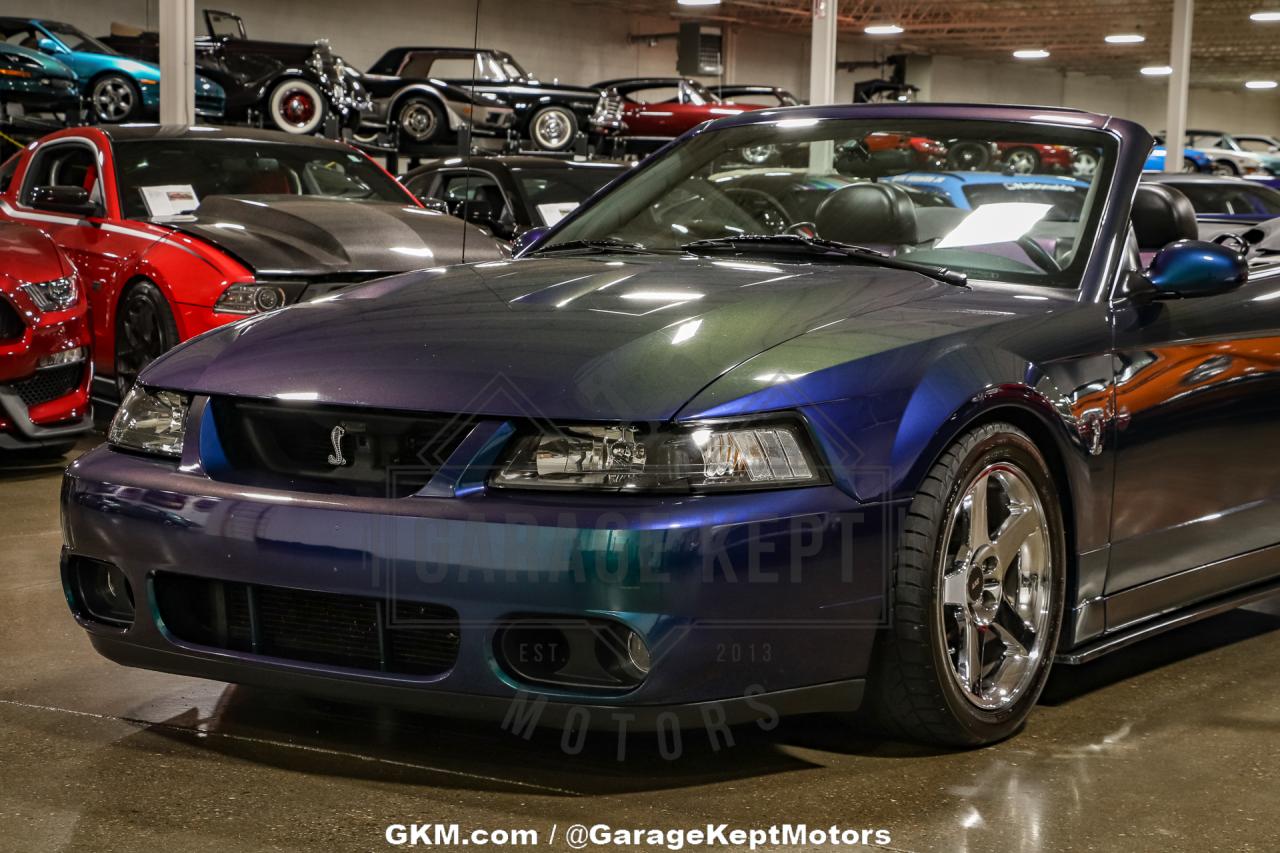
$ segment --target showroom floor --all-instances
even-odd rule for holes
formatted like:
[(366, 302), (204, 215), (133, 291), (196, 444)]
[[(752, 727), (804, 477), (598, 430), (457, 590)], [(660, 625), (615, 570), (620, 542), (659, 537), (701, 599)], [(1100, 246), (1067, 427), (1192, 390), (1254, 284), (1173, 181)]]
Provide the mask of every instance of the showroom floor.
[(384, 829), (390, 823), (457, 822), (466, 827), (541, 829), (607, 821), (613, 826), (694, 826), (711, 822), (749, 827), (783, 823), (888, 828), (894, 851), (1274, 850), (1275, 827), (1258, 826), (1275, 808), (1280, 785), (1280, 606), (1229, 613), (1086, 668), (1058, 670), (1026, 733), (994, 748), (956, 754), (858, 738), (835, 720), (790, 720), (771, 733), (741, 732), (735, 745), (716, 752), (692, 735), (678, 760), (663, 760), (651, 735), (632, 736), (619, 762), (615, 737), (591, 741), (579, 756), (562, 752), (558, 732), (539, 733), (528, 742), (491, 724), (465, 723), (307, 700), (194, 679), (125, 669), (97, 657), (66, 611), (56, 570), (60, 536), (56, 520), (60, 465), (0, 467), (0, 547), (5, 557), (0, 592), (0, 850), (385, 850)]

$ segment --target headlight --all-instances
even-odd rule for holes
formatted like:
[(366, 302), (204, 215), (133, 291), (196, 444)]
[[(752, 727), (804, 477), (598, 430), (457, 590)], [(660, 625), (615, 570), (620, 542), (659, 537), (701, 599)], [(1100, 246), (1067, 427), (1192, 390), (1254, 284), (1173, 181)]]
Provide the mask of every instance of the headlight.
[(229, 287), (220, 295), (215, 304), (214, 311), (218, 313), (241, 314), (247, 315), (271, 311), (286, 306), (286, 294), (282, 288), (274, 285), (254, 284), (236, 284)]
[(46, 282), (24, 284), (21, 289), (30, 297), (40, 311), (44, 312), (67, 309), (74, 305), (78, 297), (78, 291), (74, 276), (70, 276)]
[(185, 431), (185, 420), (190, 401), (189, 397), (173, 391), (155, 391), (136, 385), (125, 398), (110, 426), (108, 440), (111, 445), (140, 452), (180, 458)]
[(812, 485), (826, 482), (800, 424), (789, 421), (699, 425), (649, 432), (630, 426), (565, 426), (556, 432), (518, 437), (490, 482), (496, 487), (613, 490), (734, 490)]

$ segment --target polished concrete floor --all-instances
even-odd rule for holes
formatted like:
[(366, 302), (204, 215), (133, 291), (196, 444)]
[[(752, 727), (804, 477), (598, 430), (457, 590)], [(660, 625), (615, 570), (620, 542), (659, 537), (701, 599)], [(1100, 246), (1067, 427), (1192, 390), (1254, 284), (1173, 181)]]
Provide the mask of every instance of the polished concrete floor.
[(66, 611), (56, 572), (58, 548), (57, 499), (61, 465), (6, 464), (0, 471), (0, 850), (346, 851), (388, 849), (383, 834), (388, 823), (457, 822), (467, 829), (558, 828), (562, 839), (569, 824), (607, 823), (616, 827), (692, 827), (711, 822), (746, 828), (785, 823), (889, 829), (888, 849), (904, 851), (1276, 851), (1280, 842), (1280, 606), (1235, 611), (1085, 668), (1059, 669), (1025, 733), (992, 749), (945, 752), (863, 738), (833, 719), (795, 719), (768, 733), (748, 730), (717, 752), (692, 735), (676, 760), (665, 760), (652, 736), (630, 736), (620, 762), (616, 737), (588, 740), (580, 755), (565, 754), (557, 731), (523, 739), (490, 724), (460, 722), (329, 703), (181, 677), (124, 669), (97, 657)]

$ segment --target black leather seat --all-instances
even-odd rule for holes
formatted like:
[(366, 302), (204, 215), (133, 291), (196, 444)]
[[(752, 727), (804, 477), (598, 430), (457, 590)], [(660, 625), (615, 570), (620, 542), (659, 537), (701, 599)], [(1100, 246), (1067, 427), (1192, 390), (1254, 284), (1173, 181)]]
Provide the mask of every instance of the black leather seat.
[(1157, 251), (1170, 243), (1183, 239), (1198, 239), (1199, 235), (1194, 208), (1185, 194), (1171, 186), (1159, 183), (1141, 183), (1133, 205), (1132, 222), (1140, 251)]
[(850, 184), (833, 192), (820, 204), (815, 215), (815, 224), (818, 234), (825, 239), (860, 244), (914, 245), (919, 242), (915, 207), (909, 195), (903, 188), (891, 183), (868, 183)]

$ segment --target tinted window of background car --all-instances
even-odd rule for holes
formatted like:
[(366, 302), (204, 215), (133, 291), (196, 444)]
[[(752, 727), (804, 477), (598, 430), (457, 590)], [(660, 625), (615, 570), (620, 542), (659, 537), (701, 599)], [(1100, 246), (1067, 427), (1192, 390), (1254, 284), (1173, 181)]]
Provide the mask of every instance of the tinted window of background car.
[(146, 187), (190, 186), (200, 199), (213, 195), (306, 195), (362, 201), (410, 203), (403, 189), (360, 154), (323, 147), (280, 143), (219, 140), (148, 140), (115, 144), (116, 172), (125, 218), (147, 218), (148, 211), (142, 190)]
[(1188, 197), (1197, 213), (1248, 214), (1262, 214), (1280, 217), (1280, 192), (1270, 188), (1187, 181), (1173, 185)]
[[(519, 190), (525, 197), (527, 205), (536, 211), (544, 224), (552, 224), (567, 212), (566, 207), (577, 205), (625, 171), (621, 169), (584, 168), (556, 170), (521, 170), (517, 173)], [(544, 209), (543, 205), (552, 206)]]

